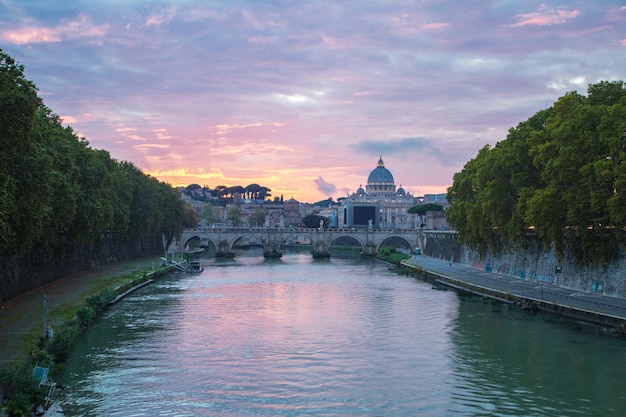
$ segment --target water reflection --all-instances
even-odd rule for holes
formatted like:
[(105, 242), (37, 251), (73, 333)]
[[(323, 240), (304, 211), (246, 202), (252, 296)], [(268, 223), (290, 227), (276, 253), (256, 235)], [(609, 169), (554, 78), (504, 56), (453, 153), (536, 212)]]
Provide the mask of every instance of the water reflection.
[(506, 308), (495, 314), (489, 303), (479, 298), (465, 298), (461, 304), (452, 335), (453, 352), (450, 360), (455, 367), (454, 400), (449, 410), (479, 415), (517, 416), (522, 415), (552, 416), (601, 415), (605, 416), (622, 415), (626, 412), (626, 397), (618, 381), (626, 370), (623, 359), (626, 352), (623, 341), (572, 330), (565, 326), (546, 321), (540, 316), (534, 316)]
[(228, 260), (207, 259), (208, 266), (201, 275), (174, 274), (141, 290), (111, 310), (82, 339), (61, 376), (66, 392), (67, 416), (302, 416), (306, 415), (325, 416), (512, 416), (623, 415), (625, 400), (621, 390), (624, 348), (619, 341), (571, 331), (503, 308), (495, 309), (476, 298), (462, 300), (452, 291), (435, 291), (426, 283), (395, 275), (384, 265), (372, 260), (332, 258), (321, 262), (313, 261), (309, 253), (289, 253), (281, 259), (267, 260), (253, 253)]

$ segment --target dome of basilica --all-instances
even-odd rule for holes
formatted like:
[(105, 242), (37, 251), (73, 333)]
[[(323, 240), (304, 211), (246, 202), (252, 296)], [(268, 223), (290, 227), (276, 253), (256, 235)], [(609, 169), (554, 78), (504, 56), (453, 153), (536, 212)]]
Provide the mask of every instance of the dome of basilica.
[(387, 184), (394, 184), (394, 180), (393, 176), (389, 170), (385, 168), (383, 161), (381, 156), (376, 167), (370, 174), (367, 181), (368, 185)]

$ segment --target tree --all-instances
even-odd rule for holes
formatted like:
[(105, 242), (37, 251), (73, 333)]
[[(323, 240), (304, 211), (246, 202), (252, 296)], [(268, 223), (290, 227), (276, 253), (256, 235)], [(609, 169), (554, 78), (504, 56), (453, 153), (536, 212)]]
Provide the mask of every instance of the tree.
[(311, 214), (302, 218), (302, 224), (307, 228), (319, 228), (320, 226), (320, 222), (322, 222), (324, 228), (328, 227), (329, 220), (328, 218), (321, 216), (317, 214)]
[(145, 175), (128, 163), (115, 161), (107, 151), (91, 149), (87, 140), (77, 137), (70, 127), (63, 128), (59, 117), (46, 107), (38, 96), (36, 86), (24, 77), (22, 66), (0, 50), (0, 169), (0, 250), (7, 254), (20, 254), (33, 248), (44, 249), (48, 255), (55, 250), (70, 250), (80, 245), (95, 245), (112, 236), (120, 240), (153, 239), (162, 233), (171, 237), (183, 231), (184, 206), (177, 192), (170, 186)]
[(189, 203), (185, 203), (184, 208), (185, 215), (183, 220), (183, 224), (185, 228), (196, 228), (198, 223), (198, 216), (194, 208)]
[(206, 203), (202, 209), (199, 216), (201, 219), (205, 219), (209, 224), (221, 221), (220, 214), (216, 208), (210, 203)]
[(425, 203), (427, 204), (422, 204), (411, 207), (408, 211), (408, 213), (416, 214), (420, 215), (424, 215), (429, 211), (444, 211), (443, 206), (435, 203)]
[(603, 81), (588, 87), (588, 97), (575, 92), (567, 93), (556, 101), (553, 107), (538, 112), (530, 118), (509, 131), (507, 138), (491, 148), (487, 145), (454, 176), (453, 184), (448, 190), (448, 199), (451, 205), (447, 212), (448, 222), (458, 230), (462, 241), (473, 247), (497, 251), (501, 247), (522, 244), (530, 231), (536, 233), (548, 249), (554, 247), (560, 258), (566, 249), (581, 263), (596, 263), (605, 261), (617, 252), (618, 240), (622, 238), (616, 230), (623, 230), (626, 225), (626, 181), (624, 163), (626, 156), (626, 92), (624, 81), (610, 82)]
[(249, 220), (249, 224), (254, 227), (260, 227), (264, 225), (265, 223), (266, 214), (266, 210), (263, 208), (259, 207), (255, 209), (254, 213), (250, 215)]
[(241, 221), (241, 217), (242, 211), (240, 207), (236, 206), (233, 206), (228, 209), (227, 216), (227, 220), (234, 226), (240, 226), (242, 222)]

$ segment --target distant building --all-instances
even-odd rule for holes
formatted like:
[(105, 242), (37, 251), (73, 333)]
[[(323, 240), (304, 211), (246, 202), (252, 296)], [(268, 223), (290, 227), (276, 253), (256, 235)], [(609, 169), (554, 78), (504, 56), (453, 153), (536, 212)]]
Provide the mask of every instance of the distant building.
[(381, 156), (376, 167), (369, 175), (365, 190), (360, 185), (357, 191), (342, 200), (343, 212), (339, 222), (341, 227), (358, 228), (365, 228), (369, 227), (387, 229), (412, 229), (417, 227), (417, 216), (408, 213), (408, 209), (419, 203), (412, 194), (406, 192), (401, 186), (397, 190), (392, 173), (384, 165)]
[(292, 198), (283, 202), (284, 218), (285, 225), (288, 226), (296, 227), (300, 224), (301, 220), (304, 216), (301, 215), (300, 208), (300, 203), (292, 197)]
[(447, 199), (447, 194), (443, 193), (440, 194), (426, 194), (422, 197), (418, 197), (419, 203), (427, 204), (428, 203), (432, 203), (441, 205), (446, 210), (449, 205)]

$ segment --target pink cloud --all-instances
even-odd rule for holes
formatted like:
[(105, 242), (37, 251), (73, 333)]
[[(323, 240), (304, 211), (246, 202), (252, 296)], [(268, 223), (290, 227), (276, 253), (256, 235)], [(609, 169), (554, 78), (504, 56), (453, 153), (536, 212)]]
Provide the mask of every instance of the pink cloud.
[(622, 6), (622, 7), (609, 10), (606, 20), (610, 22), (619, 21), (626, 19), (626, 6)]
[(13, 31), (8, 31), (2, 34), (2, 38), (9, 43), (17, 44), (40, 43), (44, 43), (57, 42), (61, 41), (61, 37), (53, 29), (28, 27)]
[(421, 26), (425, 29), (429, 29), (432, 30), (437, 29), (441, 29), (445, 28), (449, 26), (449, 23), (439, 22), (435, 22), (437, 23), (430, 23), (423, 26)]
[(567, 23), (579, 15), (579, 10), (566, 10), (564, 7), (552, 8), (544, 4), (542, 4), (536, 12), (525, 14), (520, 14), (516, 16), (519, 22), (509, 26), (514, 27), (520, 27), (532, 25), (543, 26), (547, 26)]
[(94, 25), (86, 15), (79, 15), (76, 19), (65, 21), (62, 24), (55, 27), (46, 27), (33, 25), (28, 22), (23, 26), (15, 30), (11, 30), (0, 34), (0, 38), (10, 43), (15, 44), (52, 43), (62, 42), (63, 40), (94, 37), (102, 38), (108, 33), (108, 25)]

